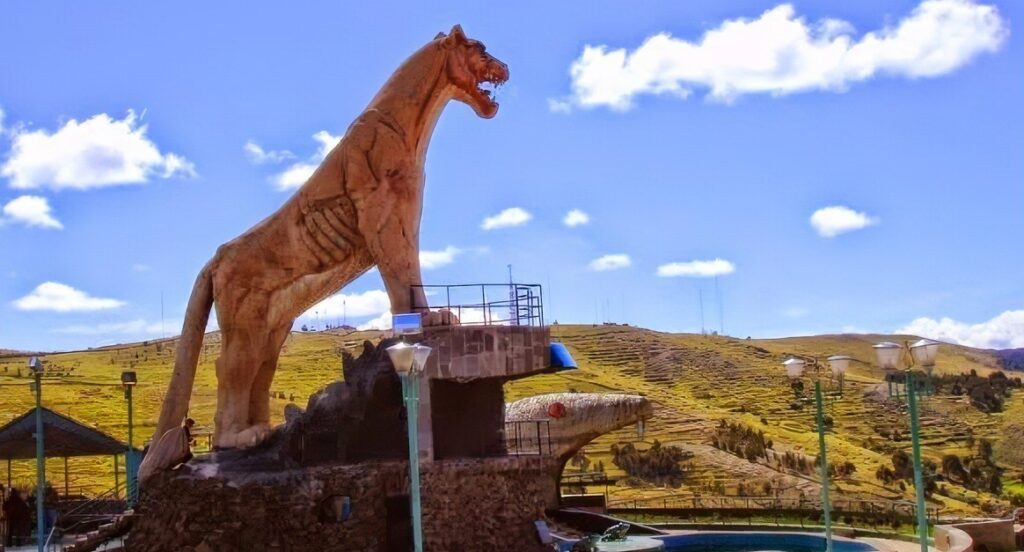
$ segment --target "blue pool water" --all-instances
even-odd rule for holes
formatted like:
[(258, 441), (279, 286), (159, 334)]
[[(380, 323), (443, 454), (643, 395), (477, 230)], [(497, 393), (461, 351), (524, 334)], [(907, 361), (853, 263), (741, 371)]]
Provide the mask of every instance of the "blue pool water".
[[(665, 552), (755, 552), (768, 551), (791, 552), (822, 552), (826, 549), (824, 537), (819, 535), (791, 533), (716, 533), (712, 532), (666, 537), (661, 538), (666, 546)], [(833, 552), (878, 552), (875, 548), (865, 543), (833, 539)]]

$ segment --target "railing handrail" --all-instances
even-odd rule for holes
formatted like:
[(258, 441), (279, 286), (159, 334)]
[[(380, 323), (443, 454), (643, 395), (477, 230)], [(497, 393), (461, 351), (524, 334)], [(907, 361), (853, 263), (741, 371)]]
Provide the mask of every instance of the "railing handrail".
[[(508, 324), (522, 326), (544, 326), (543, 287), (539, 284), (528, 284), (512, 282), (499, 283), (447, 284), (416, 284), (410, 286), (410, 305), (413, 310), (444, 308), (456, 314), (460, 319), (460, 325), (499, 325)], [(466, 302), (453, 301), (452, 290), (472, 290), (477, 288), (480, 294), (479, 298), (471, 298)], [(481, 312), (483, 320), (470, 322), (463, 321), (462, 313), (467, 310)], [(443, 291), (443, 298), (435, 304), (431, 304), (430, 296), (425, 291)], [(507, 312), (507, 318), (501, 314), (495, 315), (494, 310)], [(492, 290), (489, 294), (497, 299), (488, 300), (488, 290)], [(421, 300), (418, 291), (423, 291)]]

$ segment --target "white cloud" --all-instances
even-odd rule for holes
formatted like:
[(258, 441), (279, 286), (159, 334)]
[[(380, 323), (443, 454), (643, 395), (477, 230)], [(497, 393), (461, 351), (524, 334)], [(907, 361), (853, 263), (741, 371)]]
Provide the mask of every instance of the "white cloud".
[(518, 207), (513, 207), (506, 209), (495, 215), (491, 216), (485, 218), (481, 225), (481, 229), (488, 230), (519, 226), (525, 224), (532, 219), (532, 215), (523, 209)]
[(14, 129), (11, 134), (12, 145), (9, 157), (0, 170), (0, 174), (10, 180), (13, 189), (34, 189), (46, 187), (56, 190), (65, 189), (87, 189), (128, 184), (145, 183), (152, 177), (168, 178), (175, 175), (190, 176), (195, 174), (193, 163), (173, 153), (163, 153), (146, 135), (147, 126), (139, 124), (135, 113), (130, 109), (124, 119), (114, 119), (106, 114), (98, 114), (82, 122), (72, 119), (55, 131)]
[(93, 297), (86, 293), (64, 284), (55, 282), (44, 282), (27, 295), (13, 302), (16, 309), (24, 311), (53, 311), (57, 312), (92, 311), (118, 308), (124, 305), (124, 301), (114, 299)]
[(441, 267), (452, 263), (458, 255), (462, 253), (462, 249), (449, 245), (445, 249), (438, 251), (421, 250), (419, 254), (420, 265), (422, 269), (432, 269)]
[(608, 271), (631, 267), (631, 259), (629, 255), (623, 254), (608, 254), (593, 260), (589, 264), (589, 269), (595, 271)]
[(276, 175), (272, 179), (278, 190), (282, 191), (297, 188), (303, 185), (315, 171), (319, 165), (306, 163), (296, 163), (284, 171)]
[(573, 227), (581, 225), (585, 225), (590, 222), (590, 218), (588, 214), (581, 210), (577, 209), (572, 209), (567, 213), (563, 219), (563, 224), (569, 227)]
[(0, 133), (1, 135), (4, 131), (4, 120), (5, 114), (4, 110), (0, 107)]
[(282, 191), (297, 188), (303, 185), (318, 167), (320, 163), (330, 152), (340, 140), (342, 136), (335, 136), (324, 130), (321, 130), (313, 135), (313, 139), (320, 144), (318, 150), (308, 161), (298, 162), (293, 164), (282, 172), (275, 175), (272, 179), (277, 189)]
[(877, 224), (879, 220), (865, 213), (856, 211), (844, 206), (829, 206), (817, 210), (810, 217), (810, 223), (821, 237), (831, 238), (844, 233), (865, 228), (869, 226)]
[(744, 94), (766, 93), (775, 96), (816, 90), (837, 92), (846, 90), (850, 85), (883, 75), (908, 78), (939, 77), (966, 65), (982, 53), (998, 51), (1009, 33), (1009, 25), (1002, 19), (996, 7), (967, 0), (926, 0), (895, 24), (858, 36), (849, 22), (827, 18), (812, 23), (797, 14), (792, 4), (781, 4), (753, 19), (739, 18), (724, 21), (694, 42), (661, 33), (649, 37), (635, 50), (587, 45), (570, 67), (572, 93), (568, 98), (549, 100), (549, 110), (565, 113), (572, 106), (587, 108), (604, 106), (621, 111), (631, 109), (638, 94), (670, 95), (686, 99), (693, 88), (707, 88), (710, 100), (728, 102)]
[(950, 342), (971, 347), (993, 349), (1019, 348), (1024, 347), (1024, 310), (1008, 310), (987, 321), (973, 324), (962, 322), (946, 317), (937, 320), (925, 317), (915, 319), (907, 325), (897, 330), (896, 333), (921, 336), (940, 341)]
[(375, 316), (386, 311), (390, 311), (390, 301), (386, 292), (382, 290), (371, 290), (366, 292), (349, 294), (343, 293), (337, 293), (321, 301), (306, 311), (301, 318), (313, 319), (318, 315), (323, 318), (352, 317)]
[(243, 149), (248, 159), (255, 164), (273, 163), (277, 163), (296, 158), (294, 154), (287, 150), (266, 150), (253, 140), (249, 140), (244, 144)]
[(661, 277), (712, 277), (731, 274), (735, 271), (735, 265), (729, 261), (719, 258), (712, 260), (696, 260), (685, 262), (676, 262), (664, 264), (658, 267), (657, 271), (657, 275)]
[(47, 199), (43, 197), (30, 195), (23, 195), (12, 200), (3, 206), (2, 212), (4, 216), (0, 219), (1, 223), (6, 221), (23, 224), (27, 226), (54, 229), (62, 229), (63, 225), (54, 217)]
[(390, 330), (392, 326), (392, 316), (390, 312), (384, 312), (378, 316), (364, 323), (357, 325), (357, 330)]
[(181, 326), (181, 322), (177, 321), (173, 323), (148, 322), (142, 319), (137, 319), (131, 321), (85, 325), (74, 325), (58, 328), (52, 331), (59, 333), (94, 336), (101, 335), (127, 334), (132, 335), (161, 335), (168, 332), (175, 333)]

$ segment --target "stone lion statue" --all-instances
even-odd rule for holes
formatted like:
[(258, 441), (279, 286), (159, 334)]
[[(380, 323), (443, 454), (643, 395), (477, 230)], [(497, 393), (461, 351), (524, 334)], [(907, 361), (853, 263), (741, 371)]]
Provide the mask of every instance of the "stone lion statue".
[(483, 43), (468, 38), (458, 24), (447, 34), (441, 33), (404, 62), (389, 79), (306, 183), (276, 212), (218, 250), (197, 276), (188, 304), (171, 379), (153, 441), (180, 424), (187, 412), (199, 355), (211, 307), (215, 307), (222, 336), (221, 353), (216, 362), (218, 385), (214, 445), (223, 448), (250, 447), (263, 441), (269, 433), (269, 393), (281, 348), (298, 315), (375, 266), (380, 270), (394, 313), (424, 311), (426, 324), (439, 323), (441, 313), (429, 313), (422, 289), (411, 287), (422, 283), (419, 260), (419, 234), (424, 184), (424, 160), (435, 123), (449, 100), (456, 99), (468, 105), (482, 118), (492, 118), (499, 108), (487, 86), (503, 84), (508, 78), (508, 66), (487, 53)]

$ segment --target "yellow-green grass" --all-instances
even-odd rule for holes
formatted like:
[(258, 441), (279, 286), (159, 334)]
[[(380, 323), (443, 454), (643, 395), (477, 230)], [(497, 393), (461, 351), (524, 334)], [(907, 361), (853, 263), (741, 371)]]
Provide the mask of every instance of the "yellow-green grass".
[[(818, 453), (812, 408), (791, 411), (792, 392), (779, 364), (790, 353), (822, 357), (846, 353), (867, 362), (873, 359), (872, 343), (882, 340), (915, 339), (910, 336), (831, 335), (767, 340), (747, 340), (688, 334), (668, 334), (624, 326), (587, 326), (553, 325), (553, 337), (566, 343), (580, 365), (578, 370), (521, 379), (506, 385), (506, 400), (572, 389), (585, 392), (618, 391), (646, 394), (656, 405), (656, 417), (648, 426), (641, 449), (654, 440), (683, 447), (695, 454), (690, 475), (681, 489), (612, 487), (610, 500), (656, 497), (702, 492), (718, 481), (732, 494), (740, 481), (759, 485), (765, 481), (813, 497), (819, 490), (815, 476), (786, 473), (774, 464), (748, 462), (710, 447), (710, 433), (720, 420), (739, 422), (763, 431), (778, 452), (793, 451), (812, 457)], [(150, 437), (171, 370), (175, 340), (167, 340), (46, 356), (48, 366), (61, 366), (71, 375), (45, 380), (44, 404), (122, 439), (126, 438), (126, 407), (118, 379), (122, 369), (136, 369), (140, 382), (135, 394), (136, 444)], [(854, 363), (847, 377), (845, 398), (827, 405), (836, 425), (827, 438), (831, 462), (852, 461), (858, 469), (852, 478), (837, 483), (838, 497), (912, 499), (912, 488), (883, 487), (873, 476), (877, 468), (891, 461), (882, 446), (909, 450), (909, 441), (889, 442), (879, 434), (896, 429), (908, 436), (906, 413), (886, 399), (882, 374), (870, 365)], [(924, 404), (922, 436), (927, 457), (939, 462), (944, 453), (969, 454), (967, 435), (994, 440), (999, 460), (1012, 471), (1024, 470), (1024, 401), (1016, 394), (1002, 414), (986, 415), (955, 397), (931, 397)], [(380, 339), (379, 332), (293, 332), (283, 350), (272, 391), (285, 397), (273, 399), (274, 423), (280, 422), (289, 399), (304, 407), (309, 395), (341, 376), (341, 351), (358, 353), (364, 340)], [(24, 355), (0, 358), (0, 423), (5, 423), (32, 406)], [(209, 334), (200, 362), (190, 413), (202, 426), (211, 426), (215, 406), (216, 380), (213, 363), (219, 347), (219, 334)], [(998, 367), (995, 357), (984, 351), (945, 345), (938, 360), (940, 373), (959, 373), (975, 369), (983, 376)], [(113, 485), (111, 459), (71, 459), (71, 485), (80, 484), (95, 492)], [(610, 445), (638, 440), (634, 428), (626, 428), (597, 439), (585, 449), (592, 462), (602, 461), (611, 475), (624, 476), (612, 463)], [(944, 513), (977, 513), (977, 506), (940, 496)], [(14, 478), (25, 482), (33, 476), (31, 462), (15, 462)], [(63, 484), (63, 465), (59, 460), (47, 465), (58, 487)], [(963, 492), (962, 500), (977, 494)], [(22, 378), (12, 375), (20, 367)]]

